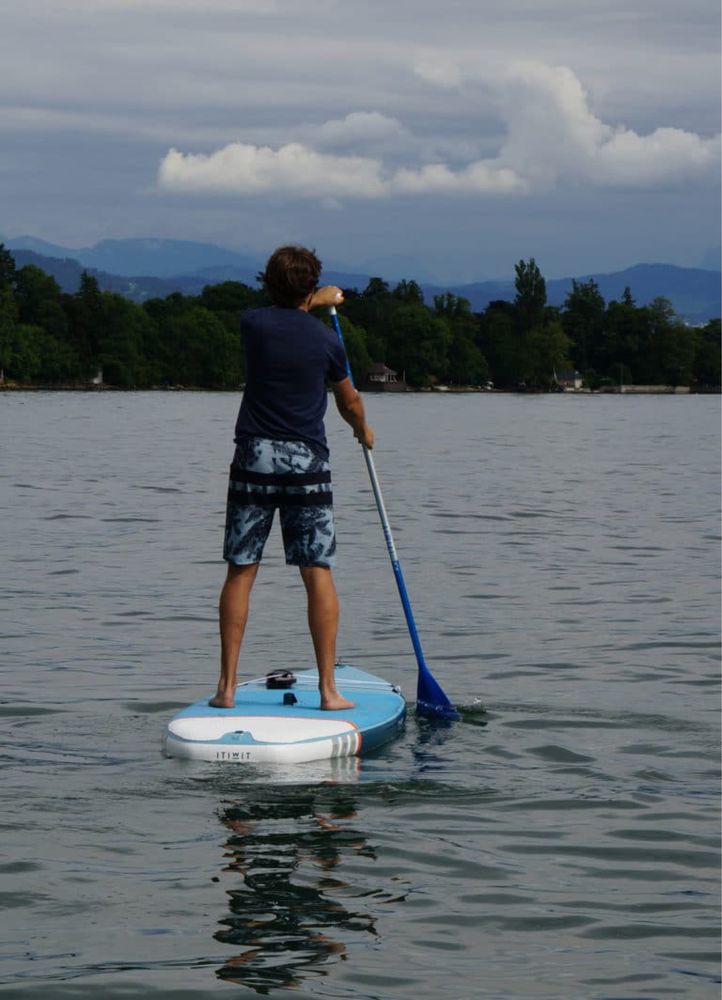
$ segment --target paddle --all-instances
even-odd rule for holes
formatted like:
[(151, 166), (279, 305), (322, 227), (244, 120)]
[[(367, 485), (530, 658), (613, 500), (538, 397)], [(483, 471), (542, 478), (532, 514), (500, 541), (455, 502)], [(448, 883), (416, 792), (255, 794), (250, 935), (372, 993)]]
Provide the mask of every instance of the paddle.
[[(399, 562), (371, 452), (366, 446), (362, 445), (364, 455), (394, 574), (418, 666), (417, 689), (417, 714), (450, 719), (459, 719), (458, 713), (434, 677), (426, 664), (404, 579)], [(345, 351), (345, 346), (336, 308), (331, 305), (330, 310), (331, 319), (338, 338)], [(353, 378), (348, 358), (346, 354), (346, 367), (348, 375), (353, 385)]]

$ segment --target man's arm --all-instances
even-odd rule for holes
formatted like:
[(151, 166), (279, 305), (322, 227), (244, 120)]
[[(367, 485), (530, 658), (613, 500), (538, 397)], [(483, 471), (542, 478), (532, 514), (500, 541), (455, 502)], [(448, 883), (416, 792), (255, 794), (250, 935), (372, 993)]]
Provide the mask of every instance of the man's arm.
[(328, 285), (330, 286), (323, 286), (315, 290), (307, 301), (306, 308), (310, 310), (321, 307), (327, 307), (340, 305), (344, 302), (344, 297), (342, 289), (336, 286)]
[(349, 377), (331, 385), (338, 410), (341, 416), (352, 428), (356, 439), (370, 449), (374, 447), (374, 433), (372, 428), (367, 424), (363, 402), (360, 395), (353, 385)]

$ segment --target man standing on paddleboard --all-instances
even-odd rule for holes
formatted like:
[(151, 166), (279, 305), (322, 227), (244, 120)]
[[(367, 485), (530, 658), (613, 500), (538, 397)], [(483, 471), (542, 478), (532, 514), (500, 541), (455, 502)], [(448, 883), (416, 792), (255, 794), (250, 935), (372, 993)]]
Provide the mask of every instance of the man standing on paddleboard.
[(327, 382), (331, 386), (340, 415), (352, 428), (357, 440), (372, 449), (375, 435), (366, 421), (363, 401), (348, 376), (344, 349), (332, 331), (308, 312), (313, 308), (337, 306), (343, 302), (343, 292), (334, 286), (317, 287), (322, 264), (312, 251), (292, 245), (277, 249), (268, 261), (263, 279), (273, 306), (246, 311), (240, 322), (247, 367), (247, 381), (235, 429), (236, 448), (230, 471), (224, 549), (228, 570), (220, 598), (221, 669), (217, 692), (208, 704), (220, 708), (234, 707), (237, 664), (248, 615), (249, 599), (276, 508), (279, 512), (287, 565), (299, 566), (308, 601), (308, 620), (319, 673), (320, 707), (329, 711), (354, 707), (337, 690), (334, 677), (339, 606), (331, 569), (336, 560), (329, 456), (323, 420), (327, 404)]

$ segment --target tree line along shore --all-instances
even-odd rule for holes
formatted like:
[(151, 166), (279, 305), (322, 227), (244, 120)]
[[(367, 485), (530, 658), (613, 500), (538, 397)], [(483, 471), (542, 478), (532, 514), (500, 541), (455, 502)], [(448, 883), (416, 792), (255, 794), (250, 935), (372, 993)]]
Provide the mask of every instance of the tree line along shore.
[[(373, 277), (364, 290), (346, 289), (341, 322), (354, 379), (361, 388), (389, 383), (402, 388), (491, 388), (513, 391), (553, 391), (565, 388), (608, 391), (621, 385), (684, 387), (691, 391), (720, 391), (720, 319), (693, 328), (676, 315), (668, 299), (658, 298), (646, 305), (636, 305), (632, 289), (626, 289), (620, 301), (605, 302), (595, 281), (575, 281), (562, 307), (547, 305), (545, 280), (533, 258), (517, 263), (514, 301), (492, 301), (482, 313), (473, 313), (467, 299), (448, 293), (435, 296), (432, 306), (425, 303), (419, 284), (409, 279), (394, 285)], [(0, 243), (0, 383), (2, 387), (88, 388), (94, 384), (122, 389), (171, 388), (234, 389), (245, 383), (245, 369), (239, 342), (239, 317), (245, 309), (269, 304), (264, 290), (233, 281), (206, 286), (198, 296), (176, 293), (137, 304), (117, 294), (100, 290), (96, 278), (84, 272), (76, 293), (63, 293), (54, 278), (32, 264), (18, 269), (10, 252)]]

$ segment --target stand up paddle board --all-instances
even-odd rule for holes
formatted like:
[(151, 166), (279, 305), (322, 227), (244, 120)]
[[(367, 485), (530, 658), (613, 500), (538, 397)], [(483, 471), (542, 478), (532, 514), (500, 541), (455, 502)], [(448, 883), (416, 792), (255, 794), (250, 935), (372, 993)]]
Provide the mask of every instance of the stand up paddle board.
[(270, 687), (264, 677), (237, 687), (234, 709), (221, 709), (209, 706), (206, 698), (176, 713), (168, 723), (163, 737), (163, 750), (169, 756), (228, 763), (293, 763), (367, 753), (391, 739), (404, 727), (406, 705), (399, 688), (374, 675), (345, 664), (336, 664), (336, 685), (341, 694), (355, 703), (355, 708), (324, 712), (319, 708), (318, 675), (315, 669), (292, 673), (276, 671)]

